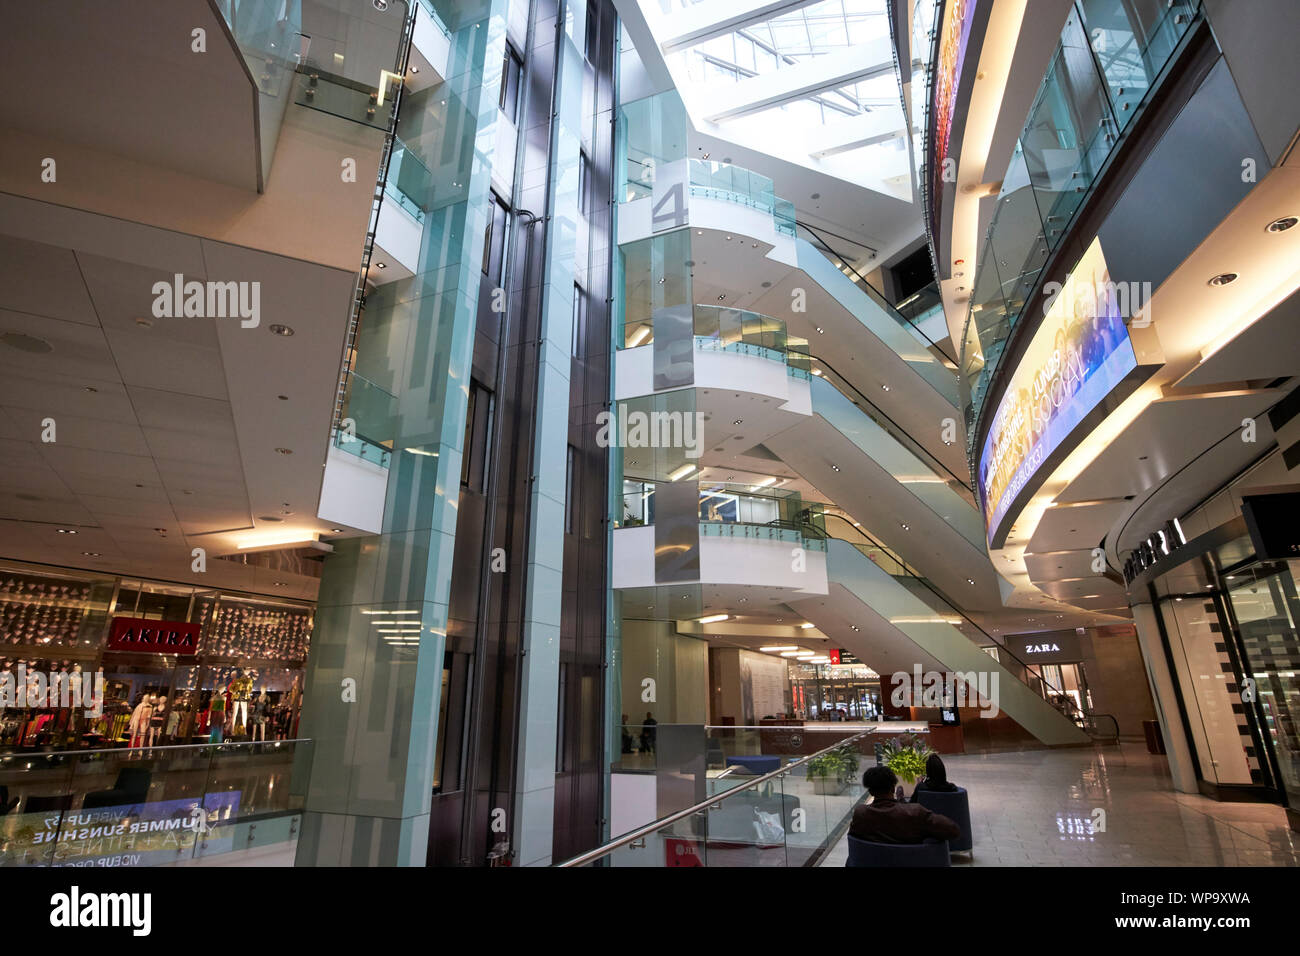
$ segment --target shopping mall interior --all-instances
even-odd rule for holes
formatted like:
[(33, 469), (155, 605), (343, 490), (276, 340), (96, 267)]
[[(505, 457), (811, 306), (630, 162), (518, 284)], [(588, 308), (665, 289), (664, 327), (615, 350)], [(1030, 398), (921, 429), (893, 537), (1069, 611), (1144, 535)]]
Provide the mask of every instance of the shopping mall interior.
[[(1292, 0), (71, 0), (0, 6), (0, 67), (9, 90), (0, 117), (0, 867), (556, 867), (1267, 867), (1300, 865), (1300, 105), (1300, 7)], [(892, 838), (871, 819), (892, 813), (957, 832)]]

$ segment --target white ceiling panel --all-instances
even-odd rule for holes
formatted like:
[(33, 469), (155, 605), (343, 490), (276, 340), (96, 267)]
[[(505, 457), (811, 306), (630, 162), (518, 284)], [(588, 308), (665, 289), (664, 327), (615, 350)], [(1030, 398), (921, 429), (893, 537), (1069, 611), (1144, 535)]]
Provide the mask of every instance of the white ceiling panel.
[(96, 420), (135, 424), (135, 414), (114, 369), (112, 380), (102, 379), (87, 380), (83, 377), (72, 377), (56, 374), (44, 375), (28, 370), (9, 370), (0, 377), (0, 407), (41, 410), (57, 409), (59, 414), (68, 414)]
[(97, 327), (74, 322), (57, 320), (27, 313), (4, 310), (0, 312), (0, 332), (15, 332), (41, 340), (50, 347), (48, 351), (36, 352), (0, 343), (0, 370), (20, 369), (31, 373), (79, 378), (89, 381), (116, 378), (116, 367), (102, 331)]
[(29, 242), (0, 234), (0, 308), (90, 325), (99, 325), (73, 252), (68, 249), (40, 243)]
[[(151, 454), (139, 427), (133, 424), (103, 421), (60, 412), (52, 416), (56, 425), (55, 435), (58, 445), (145, 456)], [(42, 422), (47, 417), (44, 411), (36, 409), (10, 408), (6, 414), (16, 425), (22, 436), (28, 440), (40, 440), (43, 429)]]

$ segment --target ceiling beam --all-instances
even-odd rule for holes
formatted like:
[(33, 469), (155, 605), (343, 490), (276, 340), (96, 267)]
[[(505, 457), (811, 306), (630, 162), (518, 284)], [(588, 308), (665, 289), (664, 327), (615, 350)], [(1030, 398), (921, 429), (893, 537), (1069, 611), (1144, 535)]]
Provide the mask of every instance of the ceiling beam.
[(682, 10), (674, 10), (671, 18), (663, 18), (666, 39), (660, 44), (664, 54), (672, 54), (698, 44), (812, 5), (820, 0), (709, 0)]
[(862, 45), (848, 48), (826, 55), (814, 57), (792, 66), (745, 79), (729, 87), (710, 87), (709, 96), (715, 107), (706, 114), (708, 120), (715, 123), (771, 108), (858, 81), (893, 73), (894, 65), (890, 39), (884, 37)]
[(809, 156), (819, 159), (897, 138), (907, 136), (906, 124), (899, 108), (874, 111), (845, 117), (824, 125), (820, 128), (809, 132), (806, 144)]

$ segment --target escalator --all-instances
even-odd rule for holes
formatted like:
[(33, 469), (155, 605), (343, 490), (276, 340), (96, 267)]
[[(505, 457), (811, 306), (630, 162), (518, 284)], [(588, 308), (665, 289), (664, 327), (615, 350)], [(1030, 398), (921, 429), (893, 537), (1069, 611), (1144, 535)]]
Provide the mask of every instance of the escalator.
[(1070, 746), (1088, 744), (1090, 737), (1050, 701), (1054, 690), (1000, 644), (997, 660), (960, 628), (974, 625), (956, 610), (936, 611), (936, 595), (930, 587), (931, 601), (923, 600), (917, 586), (908, 587), (899, 581), (911, 572), (896, 576), (863, 549), (843, 539), (831, 537), (827, 542), (828, 595), (789, 602), (791, 607), (882, 675), (882, 691), (888, 693), (902, 674), (911, 680), (916, 672), (969, 674), (966, 684), (980, 693), (981, 705), (989, 703), (1046, 746)]

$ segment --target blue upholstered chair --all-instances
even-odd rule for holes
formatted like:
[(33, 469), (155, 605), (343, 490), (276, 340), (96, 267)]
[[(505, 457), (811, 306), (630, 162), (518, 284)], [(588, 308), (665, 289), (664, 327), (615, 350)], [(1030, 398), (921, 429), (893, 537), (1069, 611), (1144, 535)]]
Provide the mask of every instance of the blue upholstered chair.
[(914, 801), (932, 811), (947, 817), (955, 822), (961, 830), (961, 837), (949, 841), (950, 851), (955, 852), (971, 852), (973, 845), (973, 836), (967, 791), (963, 788), (959, 788), (954, 792), (945, 792), (917, 790), (914, 795)]
[(929, 840), (920, 844), (906, 845), (877, 843), (861, 840), (850, 835), (846, 837), (848, 842), (848, 857), (845, 867), (951, 867), (950, 854), (947, 842)]

